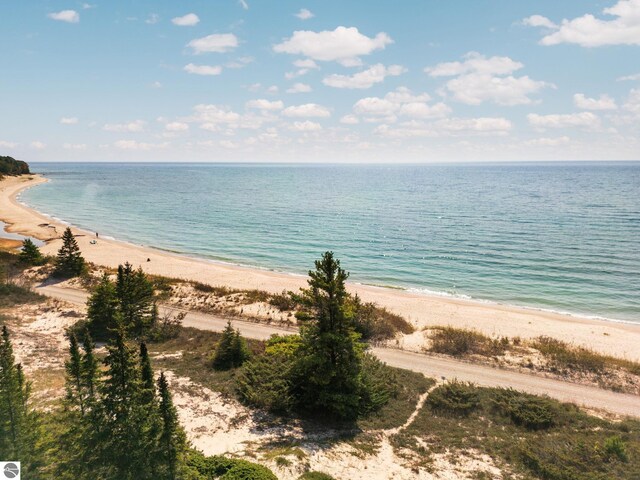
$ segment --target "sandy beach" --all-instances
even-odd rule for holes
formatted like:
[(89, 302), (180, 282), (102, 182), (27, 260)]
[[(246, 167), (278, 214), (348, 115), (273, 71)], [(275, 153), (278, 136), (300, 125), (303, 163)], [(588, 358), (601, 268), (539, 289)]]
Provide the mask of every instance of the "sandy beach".
[[(350, 284), (349, 289), (366, 301), (372, 301), (408, 319), (419, 329), (427, 326), (446, 325), (475, 329), (488, 335), (529, 338), (545, 335), (590, 348), (599, 352), (633, 360), (640, 360), (640, 325), (585, 318), (517, 307), (445, 297), (416, 294), (400, 290)], [(298, 289), (307, 284), (304, 277), (211, 262), (104, 238), (111, 232), (103, 232), (95, 245), (90, 243), (95, 237), (95, 233), (73, 228), (85, 259), (96, 264), (114, 267), (126, 261), (141, 267), (148, 273), (243, 289), (260, 289), (272, 292)], [(47, 242), (41, 251), (54, 255), (61, 245), (59, 237), (67, 226), (19, 203), (16, 198), (21, 191), (47, 181), (37, 174), (19, 177), (9, 177), (0, 181), (0, 219), (8, 224), (7, 231), (37, 238)], [(313, 259), (309, 259), (310, 267)]]

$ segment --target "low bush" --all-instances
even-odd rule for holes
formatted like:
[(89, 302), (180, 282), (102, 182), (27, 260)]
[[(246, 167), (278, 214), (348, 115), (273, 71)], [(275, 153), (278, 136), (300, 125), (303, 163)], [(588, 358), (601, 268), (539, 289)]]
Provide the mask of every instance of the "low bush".
[(269, 299), (268, 303), (276, 308), (282, 312), (291, 311), (297, 307), (297, 303), (292, 296), (291, 293), (285, 290), (280, 294), (273, 294)]
[(437, 388), (431, 392), (427, 398), (427, 402), (431, 409), (439, 413), (448, 413), (458, 415), (467, 415), (478, 408), (480, 405), (480, 400), (477, 387), (469, 383), (459, 382), (455, 380)]
[(277, 413), (288, 413), (295, 407), (295, 398), (292, 392), (291, 380), (294, 361), (291, 356), (276, 354), (266, 354), (255, 357), (244, 364), (236, 378), (236, 386), (238, 394), (241, 400), (250, 405)]
[(188, 456), (187, 463), (188, 468), (203, 480), (215, 479), (234, 480), (277, 480), (277, 477), (267, 468), (261, 465), (240, 459), (234, 459), (218, 455), (206, 457), (202, 453), (195, 451), (191, 451)]
[(510, 389), (498, 390), (493, 400), (494, 407), (502, 414), (508, 417), (516, 424), (531, 430), (537, 430), (552, 427), (556, 422), (557, 412), (553, 405), (553, 402), (545, 398), (527, 394)]
[(623, 439), (619, 435), (615, 435), (606, 439), (603, 446), (603, 449), (607, 459), (610, 459), (614, 457), (624, 462), (628, 461), (626, 450), (626, 445)]
[(302, 475), (297, 479), (299, 480), (336, 480), (331, 476), (325, 473), (313, 471), (311, 472), (307, 472)]
[(392, 338), (398, 333), (408, 334), (413, 333), (414, 329), (412, 325), (402, 317), (389, 311), (385, 308), (379, 307), (372, 303), (361, 303), (357, 300), (355, 304), (354, 326), (356, 331), (361, 334), (364, 340), (380, 341)]
[(588, 349), (580, 347), (573, 347), (565, 342), (544, 336), (536, 338), (531, 345), (541, 352), (544, 356), (549, 357), (554, 366), (562, 369), (579, 370), (597, 373), (602, 371), (606, 365), (606, 357)]
[(477, 354), (489, 356), (498, 355), (502, 354), (507, 349), (509, 344), (507, 339), (498, 340), (490, 338), (478, 332), (466, 329), (460, 329), (452, 327), (438, 327), (431, 336), (432, 345), (430, 350), (433, 352), (455, 356), (460, 356), (470, 354)]
[(31, 304), (43, 302), (46, 298), (44, 296), (33, 291), (28, 287), (8, 282), (9, 283), (0, 283), (0, 308), (9, 307), (22, 304)]

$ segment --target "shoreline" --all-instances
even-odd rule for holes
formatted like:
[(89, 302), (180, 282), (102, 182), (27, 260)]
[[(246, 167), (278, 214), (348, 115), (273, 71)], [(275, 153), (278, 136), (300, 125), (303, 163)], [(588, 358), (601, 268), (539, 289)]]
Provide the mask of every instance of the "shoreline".
[[(347, 288), (365, 301), (372, 301), (406, 318), (417, 328), (448, 325), (460, 328), (470, 328), (491, 336), (501, 336), (529, 338), (546, 335), (607, 354), (640, 361), (640, 324), (625, 320), (594, 318), (568, 313), (560, 313), (534, 307), (513, 306), (497, 302), (462, 298), (434, 293), (412, 292), (408, 289), (350, 283)], [(96, 237), (94, 232), (71, 226), (83, 254), (88, 261), (110, 267), (129, 261), (136, 267), (141, 266), (147, 273), (242, 289), (259, 289), (277, 293), (306, 286), (306, 276), (191, 256), (100, 236), (96, 245), (88, 243)], [(21, 177), (8, 177), (0, 182), (0, 219), (8, 225), (6, 231), (37, 238), (46, 242), (42, 253), (54, 254), (60, 246), (59, 236), (69, 224), (37, 211), (21, 203), (17, 198), (22, 191), (49, 181), (43, 176), (34, 174)]]

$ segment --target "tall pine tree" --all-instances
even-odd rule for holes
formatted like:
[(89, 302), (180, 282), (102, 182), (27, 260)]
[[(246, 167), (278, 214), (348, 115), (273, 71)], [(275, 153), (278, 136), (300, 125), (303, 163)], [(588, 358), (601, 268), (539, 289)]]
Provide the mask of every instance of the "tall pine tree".
[(185, 453), (187, 445), (186, 436), (178, 421), (177, 412), (173, 404), (172, 398), (164, 372), (162, 371), (158, 380), (159, 404), (159, 410), (162, 423), (162, 428), (159, 441), (159, 454), (160, 461), (164, 468), (163, 477), (168, 480), (175, 480), (179, 472), (179, 465), (181, 460), (181, 456)]
[(37, 415), (30, 409), (29, 401), (30, 385), (25, 379), (21, 366), (15, 363), (12, 345), (7, 327), (3, 325), (0, 343), (0, 451), (3, 459), (21, 461), (25, 478), (37, 468), (38, 460), (36, 445), (38, 432)]
[(62, 237), (63, 244), (59, 250), (57, 255), (55, 273), (56, 276), (66, 278), (78, 276), (85, 270), (85, 261), (82, 256), (76, 240), (70, 228), (68, 226)]
[(359, 340), (359, 335), (354, 331), (352, 319), (348, 315), (345, 302), (347, 298), (345, 282), (349, 275), (340, 267), (340, 261), (335, 259), (332, 252), (326, 252), (321, 259), (315, 262), (315, 271), (309, 271), (309, 288), (302, 292), (313, 309), (313, 321), (301, 329), (302, 345), (297, 368), (299, 376), (299, 399), (303, 408), (313, 411), (322, 411), (342, 419), (353, 419), (358, 415), (363, 390), (362, 369), (363, 347)]
[(90, 331), (96, 338), (103, 339), (108, 338), (109, 332), (117, 328), (117, 322), (118, 300), (114, 283), (109, 279), (109, 275), (105, 273), (89, 298), (87, 302), (87, 311), (88, 327)]
[(116, 286), (116, 294), (119, 304), (119, 308), (123, 322), (128, 332), (135, 338), (144, 338), (149, 332), (153, 326), (153, 323), (156, 319), (154, 305), (154, 292), (153, 285), (148, 279), (146, 275), (141, 268), (134, 270), (132, 264), (126, 263), (118, 267)]
[(19, 255), (21, 261), (25, 264), (35, 266), (44, 264), (45, 260), (39, 249), (31, 239), (26, 238), (23, 242), (20, 254)]
[(70, 336), (69, 359), (65, 362), (66, 380), (67, 400), (69, 404), (78, 407), (82, 416), (84, 417), (86, 392), (83, 379), (83, 370), (82, 359), (76, 335), (73, 332)]

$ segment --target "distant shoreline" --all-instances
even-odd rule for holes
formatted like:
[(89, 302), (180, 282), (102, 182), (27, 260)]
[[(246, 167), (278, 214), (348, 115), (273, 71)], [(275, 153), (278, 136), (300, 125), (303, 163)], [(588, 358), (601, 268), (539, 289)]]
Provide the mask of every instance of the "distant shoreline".
[[(530, 338), (542, 335), (548, 335), (605, 353), (640, 361), (640, 324), (622, 321), (592, 318), (546, 311), (532, 307), (518, 307), (487, 301), (481, 301), (434, 294), (417, 293), (402, 289), (390, 288), (350, 283), (349, 289), (357, 293), (366, 301), (373, 301), (408, 319), (418, 328), (437, 325), (447, 325), (478, 330), (488, 335)], [(306, 284), (304, 276), (220, 262), (173, 253), (111, 239), (100, 236), (97, 246), (90, 243), (95, 237), (95, 233), (71, 227), (78, 236), (79, 245), (88, 260), (97, 264), (113, 267), (128, 261), (152, 274), (191, 280), (243, 289), (260, 289), (275, 293), (285, 290), (296, 290)], [(0, 182), (0, 219), (9, 224), (8, 231), (34, 237), (48, 242), (42, 249), (46, 253), (55, 253), (59, 247), (59, 235), (67, 225), (24, 205), (16, 199), (23, 190), (49, 181), (40, 175), (7, 178)]]

